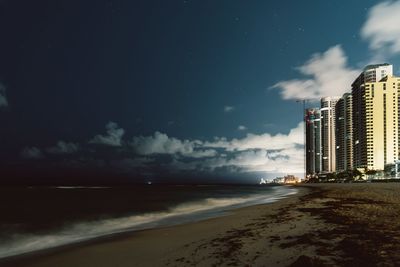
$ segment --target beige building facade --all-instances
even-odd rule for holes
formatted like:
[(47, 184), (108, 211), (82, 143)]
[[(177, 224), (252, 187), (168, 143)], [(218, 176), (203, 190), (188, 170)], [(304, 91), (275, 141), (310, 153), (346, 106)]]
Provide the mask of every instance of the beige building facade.
[(399, 118), (399, 108), (400, 78), (398, 77), (388, 76), (377, 82), (365, 83), (365, 101), (366, 133), (365, 137), (366, 149), (366, 167), (371, 170), (383, 170), (385, 165), (393, 163), (399, 159)]
[[(383, 137), (385, 133), (379, 131), (383, 131), (383, 123), (384, 119), (381, 110), (389, 108), (383, 106), (383, 84), (380, 92), (377, 88), (380, 88), (380, 83), (384, 78), (393, 76), (393, 66), (389, 64), (385, 63), (384, 64), (368, 65), (352, 84), (352, 115), (353, 133), (352, 137), (353, 141), (353, 168), (360, 168), (379, 169), (384, 167), (378, 158), (384, 158), (382, 150), (374, 152), (373, 149), (375, 147), (380, 149), (377, 140), (374, 146), (371, 138), (379, 136)], [(390, 100), (393, 103), (392, 95), (388, 96), (385, 91), (385, 103)], [(386, 137), (386, 142), (389, 140)], [(375, 113), (381, 115), (374, 115)], [(387, 123), (387, 116), (385, 120)], [(380, 152), (382, 155), (378, 156)], [(376, 155), (371, 155), (371, 153)]]

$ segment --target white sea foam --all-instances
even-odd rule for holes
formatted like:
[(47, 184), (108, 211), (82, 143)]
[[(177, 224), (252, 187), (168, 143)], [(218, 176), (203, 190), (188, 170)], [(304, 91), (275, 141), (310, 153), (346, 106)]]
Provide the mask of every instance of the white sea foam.
[(200, 201), (185, 203), (177, 206), (167, 211), (150, 213), (125, 217), (78, 223), (73, 224), (53, 233), (40, 235), (14, 235), (12, 240), (0, 245), (0, 258), (8, 257), (69, 244), (84, 241), (103, 236), (130, 231), (148, 229), (162, 226), (179, 224), (212, 217), (221, 216), (223, 212), (232, 209), (247, 206), (274, 202), (289, 195), (296, 194), (297, 190), (293, 188), (287, 188), (277, 187), (267, 194), (258, 194), (244, 197), (230, 198), (208, 198)]

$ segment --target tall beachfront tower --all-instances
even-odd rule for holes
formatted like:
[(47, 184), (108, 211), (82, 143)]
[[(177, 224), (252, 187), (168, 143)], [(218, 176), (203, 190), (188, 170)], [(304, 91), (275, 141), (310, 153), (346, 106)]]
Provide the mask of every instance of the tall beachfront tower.
[(387, 76), (378, 82), (367, 83), (365, 84), (366, 128), (366, 150), (367, 158), (366, 165), (368, 169), (377, 170), (383, 170), (385, 165), (393, 163), (399, 159), (399, 118), (399, 103), (398, 98), (400, 94), (400, 77)]
[(321, 155), (322, 157), (321, 148), (321, 137), (320, 116), (320, 112), (319, 108), (311, 108), (306, 110), (305, 118), (306, 136), (306, 175), (313, 175), (321, 172)]
[(340, 97), (325, 97), (321, 99), (321, 110), (320, 108), (321, 116), (321, 134), (322, 168), (322, 172), (328, 173), (336, 171), (336, 156), (335, 121), (335, 108), (336, 104)]
[(352, 113), (352, 97), (351, 93), (345, 93), (339, 100), (336, 105), (336, 141), (336, 171), (340, 172), (353, 169), (353, 141), (352, 136), (353, 132)]
[[(387, 135), (387, 130), (393, 123), (393, 116), (398, 116), (398, 111), (393, 109), (394, 105), (397, 105), (398, 99), (396, 98), (397, 92), (393, 91), (393, 77), (393, 66), (386, 63), (384, 64), (370, 65), (364, 68), (363, 72), (359, 75), (352, 85), (353, 117), (353, 167), (358, 168), (379, 169), (383, 169), (385, 164), (389, 162), (392, 158), (389, 159), (384, 151), (383, 147), (388, 147), (388, 140), (392, 146), (392, 141)], [(390, 77), (385, 81), (381, 79), (386, 77)], [(390, 117), (392, 121), (387, 121)], [(375, 138), (382, 138), (380, 140)], [(384, 143), (386, 139), (386, 146)]]

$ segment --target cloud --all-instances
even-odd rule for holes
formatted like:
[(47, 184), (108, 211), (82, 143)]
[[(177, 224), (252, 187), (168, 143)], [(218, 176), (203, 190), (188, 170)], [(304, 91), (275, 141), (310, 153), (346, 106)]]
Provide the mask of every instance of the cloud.
[(0, 84), (0, 108), (3, 107), (7, 107), (8, 105), (8, 103), (5, 92), (6, 92), (6, 90), (5, 86), (1, 83)]
[(72, 154), (78, 151), (79, 149), (79, 145), (71, 142), (68, 143), (63, 141), (59, 141), (55, 146), (51, 147), (46, 150), (48, 153), (55, 154)]
[(374, 6), (370, 9), (366, 21), (362, 27), (361, 32), (361, 37), (369, 42), (369, 46), (371, 50), (381, 55), (389, 54), (395, 54), (400, 53), (400, 1), (385, 1)]
[(272, 86), (271, 88), (280, 89), (283, 99), (318, 99), (325, 96), (340, 96), (349, 90), (352, 83), (359, 73), (360, 72), (347, 66), (347, 58), (340, 44), (335, 46), (331, 47), (323, 53), (316, 53), (304, 64), (296, 69), (304, 76), (309, 76), (309, 78), (281, 81)]
[(189, 153), (193, 151), (194, 144), (195, 143), (187, 140), (182, 141), (178, 139), (174, 138), (170, 138), (165, 134), (159, 132), (155, 132), (153, 136), (144, 136), (134, 137), (131, 143), (137, 153), (142, 155), (157, 154), (169, 154), (180, 153), (185, 154)]
[(159, 132), (155, 132), (153, 136), (144, 136), (134, 137), (130, 145), (134, 148), (135, 152), (141, 155), (162, 154), (179, 154), (188, 157), (198, 158), (215, 156), (217, 152), (212, 149), (195, 149), (202, 146), (202, 142), (198, 140), (180, 140), (176, 138), (172, 137), (168, 137), (168, 135)]
[(244, 138), (240, 139), (236, 139), (236, 138), (229, 140), (223, 137), (217, 137), (211, 142), (206, 142), (204, 145), (208, 147), (219, 148), (223, 148), (229, 151), (241, 151), (251, 149), (264, 149), (275, 150), (291, 148), (299, 145), (303, 145), (303, 123), (299, 123), (297, 127), (291, 130), (287, 135), (283, 134), (279, 134), (273, 135), (266, 133), (258, 135), (249, 133)]
[(296, 173), (300, 173), (302, 170), (302, 161), (303, 163), (302, 154), (302, 150), (301, 146), (296, 148), (284, 149), (277, 151), (271, 151), (264, 149), (256, 149), (244, 151), (236, 154), (231, 160), (227, 160), (227, 164), (233, 166), (237, 166), (245, 172), (254, 172), (285, 173), (289, 172)]
[[(153, 136), (144, 136), (134, 137), (130, 144), (134, 149), (137, 154), (144, 156), (148, 159), (160, 154), (169, 155), (172, 160), (168, 163), (158, 164), (159, 167), (166, 167), (171, 171), (179, 172), (180, 171), (199, 171), (212, 173), (217, 171), (241, 173), (302, 173), (303, 165), (303, 124), (302, 122), (285, 134), (281, 134), (272, 135), (268, 133), (260, 134), (248, 134), (243, 138), (238, 138), (228, 139), (224, 137), (215, 137), (212, 141), (189, 140), (181, 140), (156, 131)], [(150, 164), (157, 164), (157, 160)]]
[(212, 149), (206, 149), (202, 150), (196, 150), (188, 154), (183, 154), (184, 156), (188, 156), (194, 158), (215, 157), (213, 156), (216, 156), (218, 154), (216, 150)]
[[(136, 136), (129, 142), (121, 143), (122, 134), (115, 134), (119, 129), (117, 125), (108, 123), (107, 128), (107, 135), (96, 136), (96, 143), (117, 144), (126, 146), (117, 156), (109, 155), (106, 159), (98, 158), (87, 158), (83, 155), (67, 162), (70, 168), (102, 168), (109, 167), (120, 174), (143, 175), (149, 171), (161, 174), (171, 173), (178, 174), (194, 174), (201, 173), (205, 175), (228, 175), (232, 174), (259, 175), (274, 175), (278, 173), (301, 173), (303, 166), (303, 130), (301, 122), (287, 133), (281, 133), (273, 135), (268, 133), (260, 134), (247, 133), (245, 137), (229, 139), (225, 137), (217, 137), (208, 141), (192, 139), (179, 139), (157, 131), (151, 136)], [(59, 141), (56, 145), (45, 149), (49, 154), (71, 154), (80, 150), (79, 145), (71, 142)], [(22, 158), (33, 159), (45, 158), (43, 152), (37, 147), (26, 147), (21, 153)]]
[(247, 130), (247, 127), (243, 125), (239, 125), (237, 129), (241, 131), (243, 131)]
[(225, 106), (224, 108), (224, 112), (227, 113), (231, 112), (235, 110), (235, 107), (231, 106)]
[(241, 139), (235, 139), (217, 138), (213, 141), (200, 143), (203, 148), (213, 148), (221, 152), (212, 157), (206, 159), (187, 161), (179, 159), (174, 159), (170, 167), (181, 170), (190, 171), (207, 171), (212, 172), (222, 168), (235, 172), (266, 173), (302, 173), (303, 169), (303, 127), (301, 122), (297, 127), (290, 130), (289, 134), (281, 134), (271, 135), (267, 133), (259, 135), (249, 134), (245, 137)]
[(107, 135), (97, 135), (92, 139), (88, 142), (94, 144), (99, 144), (111, 146), (121, 146), (121, 144), (122, 138), (125, 132), (123, 128), (118, 128), (118, 124), (114, 122), (108, 122), (106, 126), (107, 131)]
[(36, 147), (27, 147), (23, 149), (21, 153), (21, 157), (25, 158), (26, 159), (39, 159), (44, 158), (44, 156), (40, 149)]
[(171, 168), (176, 168), (182, 170), (188, 170), (195, 171), (193, 170), (214, 172), (218, 169), (223, 168), (236, 172), (257, 173), (301, 173), (303, 170), (303, 150), (300, 146), (296, 148), (286, 149), (275, 151), (269, 151), (266, 149), (251, 149), (244, 151), (234, 152), (230, 152), (230, 155), (226, 156), (220, 156), (203, 160), (190, 161), (188, 162), (178, 160), (174, 160), (171, 164)]

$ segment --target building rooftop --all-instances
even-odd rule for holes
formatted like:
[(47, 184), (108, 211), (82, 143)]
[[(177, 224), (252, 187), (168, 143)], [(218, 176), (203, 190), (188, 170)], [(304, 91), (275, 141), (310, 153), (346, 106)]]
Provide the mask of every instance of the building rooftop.
[(374, 64), (368, 65), (362, 70), (364, 71), (377, 68), (383, 66), (388, 66), (392, 64), (386, 63), (382, 63), (380, 64)]

